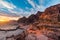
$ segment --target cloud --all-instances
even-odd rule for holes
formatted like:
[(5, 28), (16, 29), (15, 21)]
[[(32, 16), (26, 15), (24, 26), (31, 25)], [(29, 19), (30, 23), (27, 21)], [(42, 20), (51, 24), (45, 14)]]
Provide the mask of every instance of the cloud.
[(43, 4), (44, 0), (39, 0), (39, 5), (32, 0), (26, 0), (30, 3), (28, 4), (32, 4), (30, 5), (34, 7), (31, 9), (34, 9), (36, 11), (44, 11), (45, 10), (45, 6)]
[(12, 9), (18, 8), (14, 5), (12, 4), (14, 3), (10, 3), (6, 1), (0, 0), (0, 11), (6, 11), (7, 10), (12, 13), (17, 13)]
[(0, 6), (4, 7), (5, 8), (11, 9), (16, 8), (16, 6), (8, 2), (1, 0), (0, 1)]
[[(12, 14), (20, 16), (26, 16), (27, 17), (32, 14), (36, 14), (38, 10), (39, 11), (43, 11), (48, 7), (52, 5), (60, 3), (60, 0), (50, 0), (52, 1), (46, 0), (38, 0), (39, 2), (39, 4), (38, 4), (33, 0), (27, 0), (27, 1), (32, 7), (33, 8), (25, 7), (26, 10), (25, 10), (21, 8), (17, 8), (19, 7), (13, 4), (15, 3), (11, 3), (6, 1), (0, 0), (0, 10), (3, 11), (3, 10), (8, 12), (10, 12), (10, 16)], [(48, 5), (47, 2), (46, 1), (48, 1)], [(13, 0), (11, 0), (11, 1), (12, 1)], [(16, 0), (14, 0), (14, 1), (15, 1)], [(25, 1), (26, 0), (24, 0), (24, 1)], [(47, 4), (44, 4), (45, 3)], [(45, 6), (46, 5), (48, 6)], [(7, 10), (8, 10), (9, 11), (7, 11)]]
[[(38, 10), (39, 11), (44, 11), (45, 7), (43, 5), (39, 4), (39, 5), (32, 0), (27, 0), (28, 2), (32, 7), (33, 8), (30, 8), (26, 7), (27, 10), (31, 10), (29, 11), (22, 11), (21, 15), (28, 17), (29, 16), (32, 14), (36, 14)], [(42, 2), (43, 1), (41, 1), (41, 2)], [(40, 1), (40, 0), (39, 0), (39, 1)]]
[[(0, 14), (7, 16), (21, 16), (17, 14), (18, 12), (13, 9), (18, 8), (16, 6), (11, 3), (10, 3), (6, 1), (0, 0)], [(6, 13), (3, 13), (4, 12)], [(13, 13), (15, 14), (12, 14)]]
[[(17, 15), (20, 16), (26, 16), (26, 17), (32, 14), (34, 14), (34, 12), (35, 12), (33, 8), (29, 9), (32, 11), (26, 11), (20, 8), (18, 8), (14, 5), (13, 4), (6, 1), (0, 0), (0, 10), (2, 11), (6, 11), (7, 10), (11, 13), (9, 14), (8, 13), (6, 14), (5, 12), (6, 16), (7, 14), (9, 15), (16, 16), (15, 15), (15, 13), (17, 17)], [(27, 1), (31, 1), (30, 2), (33, 7), (35, 7), (34, 3), (30, 0)], [(16, 11), (16, 9), (17, 9), (17, 10)], [(19, 10), (19, 11), (18, 12), (18, 10)], [(0, 12), (0, 14), (1, 14), (1, 13)], [(14, 15), (13, 15), (13, 14), (14, 14)]]
[[(45, 10), (43, 8), (45, 7), (41, 5), (36, 4), (33, 0), (27, 0), (28, 2), (33, 8), (31, 8), (29, 9), (29, 8), (25, 8), (31, 11), (26, 11), (20, 8), (18, 8), (15, 5), (13, 5), (13, 3), (10, 3), (6, 1), (0, 0), (0, 10), (4, 10), (3, 8), (7, 9), (10, 13), (13, 13), (19, 16), (20, 15), (20, 16), (22, 15), (22, 16), (27, 16), (28, 15), (28, 16), (32, 14), (36, 14), (37, 11)], [(16, 11), (15, 9), (17, 9)], [(1, 8), (2, 7), (2, 8)], [(18, 10), (19, 10), (19, 11)], [(17, 14), (18, 13), (18, 14)]]
[(35, 9), (35, 5), (33, 1), (31, 0), (27, 0), (30, 5), (31, 3), (31, 7), (32, 5)]

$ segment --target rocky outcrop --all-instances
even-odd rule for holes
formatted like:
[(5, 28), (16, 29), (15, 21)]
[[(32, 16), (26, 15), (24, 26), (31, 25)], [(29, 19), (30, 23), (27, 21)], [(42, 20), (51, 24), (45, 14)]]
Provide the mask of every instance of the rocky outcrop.
[[(60, 4), (57, 5), (55, 5), (48, 8), (43, 12), (39, 12), (38, 10), (37, 14), (33, 15), (35, 14), (30, 15), (28, 18), (24, 17), (18, 20), (19, 24), (20, 23), (23, 25), (24, 24), (27, 26), (28, 24), (29, 26), (28, 30), (27, 28), (28, 35), (26, 35), (26, 38), (29, 38), (27, 39), (26, 40), (30, 39), (28, 40), (35, 40), (36, 37), (36, 40), (38, 40), (39, 38), (38, 35), (43, 35), (47, 37), (47, 39), (52, 40), (52, 39), (55, 40), (59, 40), (60, 34), (59, 35), (60, 31)], [(33, 34), (34, 36), (35, 37), (32, 36)], [(20, 24), (19, 26), (21, 26)], [(23, 28), (24, 28), (25, 27), (23, 27)], [(32, 39), (32, 38), (33, 38), (34, 39)], [(22, 23), (23, 23), (23, 24), (22, 24)], [(26, 25), (26, 24), (27, 24), (27, 25)], [(38, 38), (38, 39), (37, 39), (37, 38)]]
[(19, 19), (18, 22), (19, 23), (26, 23), (24, 22), (28, 19), (25, 17), (23, 17)]
[[(17, 29), (12, 28), (14, 29), (10, 29), (10, 27), (8, 31), (7, 28), (3, 29), (0, 29), (0, 40), (15, 40), (21, 36), (22, 37), (19, 39), (23, 40), (21, 38), (24, 38), (25, 34), (24, 34), (25, 32), (26, 31), (17, 27), (15, 28)], [(5, 31), (5, 29), (6, 29), (6, 30)], [(17, 36), (17, 37), (16, 38), (16, 36)]]
[(18, 23), (22, 23), (26, 25), (31, 24), (40, 19), (39, 18), (37, 15), (32, 14), (32, 16), (31, 14), (28, 18), (24, 17), (19, 19), (18, 22)]
[[(21, 22), (24, 21), (25, 21), (24, 24), (25, 22), (29, 24), (29, 23), (33, 23), (37, 21), (42, 19), (43, 20), (49, 21), (52, 22), (53, 21), (54, 22), (58, 22), (60, 19), (60, 4), (56, 5), (55, 5), (48, 8), (43, 12), (39, 12), (38, 10), (37, 14), (33, 15), (35, 14), (30, 15), (28, 18), (25, 18), (24, 17), (19, 20), (23, 20)], [(26, 19), (24, 20), (22, 19)]]

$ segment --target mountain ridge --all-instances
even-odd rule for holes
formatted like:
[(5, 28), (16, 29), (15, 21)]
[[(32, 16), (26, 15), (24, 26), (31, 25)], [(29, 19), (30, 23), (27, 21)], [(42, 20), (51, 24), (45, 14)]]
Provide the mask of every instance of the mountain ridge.
[[(34, 22), (33, 23), (34, 19), (35, 21), (42, 20), (46, 20), (44, 19), (51, 21), (57, 22), (58, 20), (59, 19), (60, 19), (60, 17), (58, 18), (58, 14), (60, 16), (60, 11), (59, 7), (60, 9), (60, 4), (59, 4), (57, 5), (56, 5), (49, 7), (43, 12), (38, 11), (36, 14), (33, 14), (31, 15), (27, 18), (25, 19), (27, 20), (31, 20), (30, 21), (32, 20), (33, 24)], [(24, 18), (18, 20), (19, 23), (19, 20), (21, 20), (25, 18), (23, 17)], [(29, 21), (28, 22), (26, 21), (28, 24)]]

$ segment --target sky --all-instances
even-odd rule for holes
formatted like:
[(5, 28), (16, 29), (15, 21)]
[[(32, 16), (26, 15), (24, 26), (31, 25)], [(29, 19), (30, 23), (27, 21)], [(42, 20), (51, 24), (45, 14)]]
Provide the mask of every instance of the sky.
[(42, 12), (47, 8), (54, 5), (59, 4), (60, 4), (60, 0), (0, 0), (0, 15), (4, 15), (7, 16), (5, 15), (10, 16), (15, 16), (13, 17), (18, 16), (20, 17), (25, 16), (27, 17), (32, 14), (36, 14), (38, 12), (36, 11), (41, 11)]

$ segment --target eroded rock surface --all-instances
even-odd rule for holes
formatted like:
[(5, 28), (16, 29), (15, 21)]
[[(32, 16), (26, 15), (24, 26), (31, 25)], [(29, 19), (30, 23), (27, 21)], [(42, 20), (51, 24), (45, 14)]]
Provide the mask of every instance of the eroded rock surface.
[[(48, 8), (44, 12), (40, 12), (38, 11), (36, 15), (32, 15), (28, 17), (27, 20), (31, 20), (27, 22), (27, 21), (25, 21), (25, 24), (29, 22), (29, 24), (26, 24), (29, 25), (29, 28), (27, 29), (28, 35), (26, 36), (26, 38), (25, 38), (26, 40), (41, 40), (41, 39), (39, 39), (40, 37), (38, 37), (40, 35), (40, 36), (43, 35), (43, 37), (47, 38), (46, 40), (59, 40), (59, 37), (60, 37), (60, 21), (59, 20), (60, 20), (60, 4), (57, 5), (55, 5)], [(20, 26), (22, 26), (24, 23), (21, 24)], [(41, 13), (40, 15), (39, 13)], [(44, 40), (43, 38), (42, 40)], [(39, 34), (39, 35), (36, 34)], [(37, 19), (39, 19), (37, 20)], [(30, 22), (31, 21), (31, 23)], [(39, 32), (41, 32), (39, 33)], [(40, 35), (40, 34), (42, 34)], [(37, 15), (37, 16), (36, 15)], [(35, 16), (36, 16), (36, 17)], [(35, 17), (35, 18), (34, 18)], [(20, 22), (21, 23), (21, 22)], [(37, 36), (36, 35), (37, 35)], [(32, 38), (33, 38), (33, 39)]]

